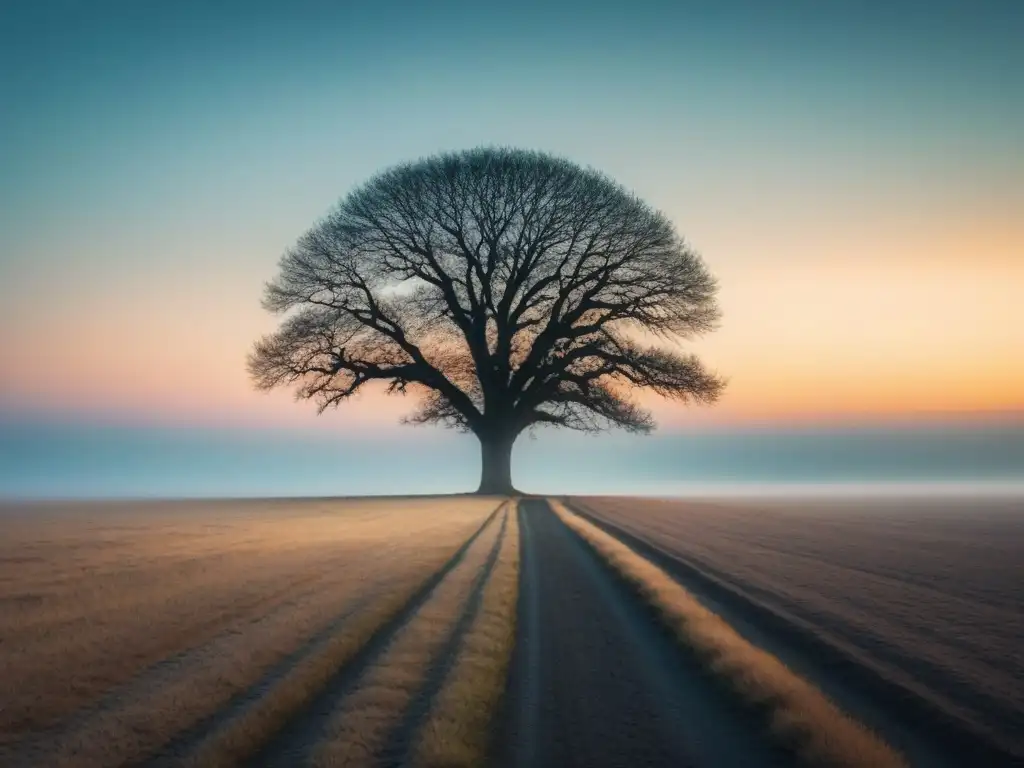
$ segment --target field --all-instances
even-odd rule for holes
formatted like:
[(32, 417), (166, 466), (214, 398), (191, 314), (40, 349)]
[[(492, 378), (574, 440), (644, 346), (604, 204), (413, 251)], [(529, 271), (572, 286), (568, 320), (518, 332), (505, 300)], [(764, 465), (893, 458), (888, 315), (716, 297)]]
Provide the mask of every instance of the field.
[(352, 766), (594, 768), (621, 766), (939, 766), (1016, 764), (1024, 749), (1024, 610), (1020, 596), (1024, 519), (1020, 506), (981, 501), (967, 510), (938, 502), (706, 503), (619, 498), (517, 499), (466, 496), (375, 499), (85, 503), (0, 506), (0, 766)]
[[(779, 649), (803, 647), (797, 640), (806, 640), (807, 653), (790, 653), (787, 663), (813, 671), (808, 655), (828, 658), (827, 670), (810, 672), (822, 686), (841, 694), (847, 686), (835, 671), (850, 670), (846, 676), (899, 709), (916, 708), (925, 727), (951, 729), (1024, 755), (1024, 507), (1020, 502), (923, 500), (706, 502), (592, 498), (576, 500), (581, 510), (659, 548), (682, 566), (676, 573), (700, 585), (710, 599), (728, 600), (737, 621), (748, 620), (762, 644), (770, 644), (771, 627), (785, 626)], [(883, 727), (890, 712), (865, 712)]]
[[(359, 727), (369, 756), (394, 729), (403, 729), (409, 752), (431, 750), (431, 732), (461, 728), (458, 699), (490, 692), (458, 689), (463, 667), (473, 664), (473, 635), (495, 610), (508, 612), (510, 571), (516, 567), (516, 522), (501, 498), (349, 502), (226, 502), (4, 509), (0, 523), (0, 765), (90, 766), (153, 763), (209, 765), (232, 764), (278, 748), (286, 765), (291, 747), (308, 751), (312, 764), (370, 765), (370, 758), (334, 754), (349, 741), (335, 718), (359, 701)], [(326, 705), (322, 732), (306, 733), (292, 729), (313, 702)], [(351, 691), (331, 674), (347, 668), (361, 686)], [(413, 712), (412, 699), (428, 687), (430, 708)]]

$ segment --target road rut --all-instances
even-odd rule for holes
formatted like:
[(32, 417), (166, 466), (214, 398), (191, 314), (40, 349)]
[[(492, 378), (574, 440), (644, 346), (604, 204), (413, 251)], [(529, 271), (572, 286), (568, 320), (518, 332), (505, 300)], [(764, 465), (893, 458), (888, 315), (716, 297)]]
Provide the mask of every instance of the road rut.
[(563, 525), (543, 500), (523, 500), (520, 505), (522, 556), (518, 634), (505, 710), (497, 740), (495, 761), (509, 768), (616, 768), (620, 766), (782, 766), (793, 762), (768, 743), (759, 727), (658, 628), (650, 613), (575, 534)]

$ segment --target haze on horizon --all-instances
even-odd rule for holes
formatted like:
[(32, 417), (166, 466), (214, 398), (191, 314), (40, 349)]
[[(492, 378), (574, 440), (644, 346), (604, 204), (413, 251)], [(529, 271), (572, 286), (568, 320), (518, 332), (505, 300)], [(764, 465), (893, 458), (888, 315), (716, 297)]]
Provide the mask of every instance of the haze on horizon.
[(275, 325), (258, 302), (282, 252), (339, 198), (376, 172), (400, 161), (483, 144), (543, 149), (601, 169), (668, 214), (721, 281), (722, 328), (693, 345), (706, 362), (731, 380), (723, 402), (708, 410), (653, 404), (661, 424), (671, 432), (689, 425), (736, 428), (853, 423), (866, 420), (888, 427), (955, 416), (970, 427), (1024, 414), (1024, 151), (1024, 6), (1011, 2), (913, 2), (868, 8), (861, 4), (719, 2), (712, 8), (665, 2), (495, 6), (464, 3), (221, 3), (41, 2), (5, 5), (0, 17), (0, 315), (0, 417), (32, 421), (305, 428), (388, 434), (410, 402), (373, 394), (317, 420), (310, 404), (254, 392), (243, 365), (252, 341)]

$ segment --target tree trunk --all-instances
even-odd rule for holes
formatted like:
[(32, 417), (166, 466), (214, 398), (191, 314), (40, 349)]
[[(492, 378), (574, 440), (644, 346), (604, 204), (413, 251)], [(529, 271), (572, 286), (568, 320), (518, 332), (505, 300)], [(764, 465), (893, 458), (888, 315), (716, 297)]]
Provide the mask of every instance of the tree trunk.
[(510, 495), (516, 493), (511, 480), (511, 459), (512, 449), (515, 438), (502, 435), (497, 436), (480, 436), (482, 463), (480, 484), (477, 493), (493, 495)]

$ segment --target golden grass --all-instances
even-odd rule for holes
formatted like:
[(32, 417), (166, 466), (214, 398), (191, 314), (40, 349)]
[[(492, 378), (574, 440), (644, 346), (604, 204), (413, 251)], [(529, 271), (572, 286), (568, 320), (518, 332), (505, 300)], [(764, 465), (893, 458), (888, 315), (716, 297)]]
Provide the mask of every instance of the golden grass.
[(212, 504), (140, 505), (134, 515), (125, 507), (106, 513), (86, 505), (79, 516), (40, 511), (38, 520), (0, 518), (0, 677), (10, 689), (0, 701), (0, 733), (7, 734), (49, 727), (152, 664), (213, 636), (227, 624), (271, 609), (275, 603), (337, 568), (347, 552), (361, 549), (365, 540), (380, 542), (388, 507), (364, 502), (334, 504), (310, 509), (308, 503), (275, 509), (265, 502), (251, 502), (252, 508)]
[(424, 768), (467, 768), (486, 765), (491, 727), (504, 690), (515, 641), (519, 574), (519, 555), (520, 541), (517, 518), (514, 507), (509, 514), (507, 530), (491, 575), (484, 588), (480, 609), (461, 644), (452, 670), (432, 705), (414, 748), (412, 765)]
[(689, 648), (746, 703), (767, 713), (770, 734), (808, 765), (848, 768), (894, 768), (908, 765), (903, 758), (868, 729), (842, 712), (818, 689), (789, 669), (775, 657), (746, 641), (719, 617), (707, 609), (667, 574), (616, 539), (569, 510), (564, 504), (552, 500), (550, 504), (559, 518), (608, 562), (617, 573), (634, 587), (682, 643)]
[[(242, 576), (244, 567), (239, 563), (237, 575), (209, 574), (209, 584), (191, 583), (193, 597), (182, 594), (180, 586), (154, 587), (151, 604), (126, 599), (122, 604), (115, 592), (108, 599), (114, 605), (94, 610), (90, 602), (83, 602), (80, 620), (64, 622), (61, 628), (40, 633), (35, 644), (23, 635), (5, 639), (0, 668), (12, 687), (4, 696), (9, 707), (0, 716), (8, 734), (51, 727), (78, 711), (95, 704), (103, 695), (128, 682), (149, 667), (210, 640), (235, 623), (275, 611), (290, 598), (319, 587), (322, 578), (343, 564), (337, 556), (329, 559), (311, 558), (323, 571), (308, 572), (297, 563), (290, 568), (268, 563), (247, 583)], [(238, 598), (231, 603), (230, 594)]]
[[(406, 529), (402, 539), (408, 546), (397, 545), (393, 540), (394, 552), (386, 561), (377, 563), (376, 568), (392, 569), (406, 562), (417, 563), (412, 574), (394, 583), (315, 653), (307, 657), (278, 682), (266, 695), (210, 736), (188, 756), (184, 763), (199, 768), (236, 765), (262, 748), (278, 730), (301, 710), (332, 674), (347, 663), (371, 638), (380, 627), (400, 614), (412, 597), (430, 577), (448, 562), (462, 541), (453, 547), (451, 541), (439, 542), (423, 537), (423, 531)], [(496, 523), (492, 519), (487, 530), (493, 529)], [(390, 535), (394, 538), (399, 534), (393, 531)]]
[[(0, 620), (0, 762), (28, 761), (48, 765), (108, 765), (141, 759), (260, 679), (268, 669), (366, 597), (380, 597), (353, 615), (342, 631), (346, 647), (368, 635), (443, 565), (497, 503), (497, 499), (435, 500), (387, 502), (249, 502), (231, 507), (180, 505), (166, 514), (151, 510), (82, 519), (65, 517), (57, 530), (46, 530), (51, 520), (14, 522), (12, 538), (0, 545), (0, 597), (32, 592), (43, 597)], [(341, 651), (336, 635), (317, 648), (316, 660), (306, 657), (273, 689), (285, 699), (252, 709), (286, 710), (287, 686), (318, 660), (324, 678)], [(19, 556), (43, 558), (51, 571), (36, 566), (23, 575), (9, 564)], [(220, 735), (203, 746), (215, 755), (213, 744), (229, 740)], [(227, 730), (241, 735), (246, 729), (233, 721)]]
[(441, 652), (464, 611), (492, 553), (499, 544), (503, 520), (508, 518), (509, 503), (503, 515), (495, 519), (468, 549), (461, 560), (435, 589), (421, 608), (391, 640), (376, 664), (366, 672), (332, 715), (324, 737), (313, 752), (312, 763), (316, 766), (343, 766), (347, 768), (376, 765), (388, 746), (388, 739), (402, 724), (416, 695), (422, 688), (434, 666), (445, 661)]
[(367, 593), (383, 593), (423, 581), (422, 562), (418, 560), (410, 567), (399, 565), (384, 578), (361, 578), (356, 569), (375, 567), (367, 557), (344, 564), (336, 584), (319, 585), (319, 590), (240, 628), (229, 631), (153, 675), (145, 674), (119, 689), (112, 706), (91, 712), (53, 738), (47, 748), (47, 764), (74, 766), (122, 764), (141, 760), (204, 717), (211, 715), (227, 704), (233, 695), (257, 683), (275, 664), (321, 630), (334, 616), (352, 611), (352, 622), (364, 619), (358, 605)]

